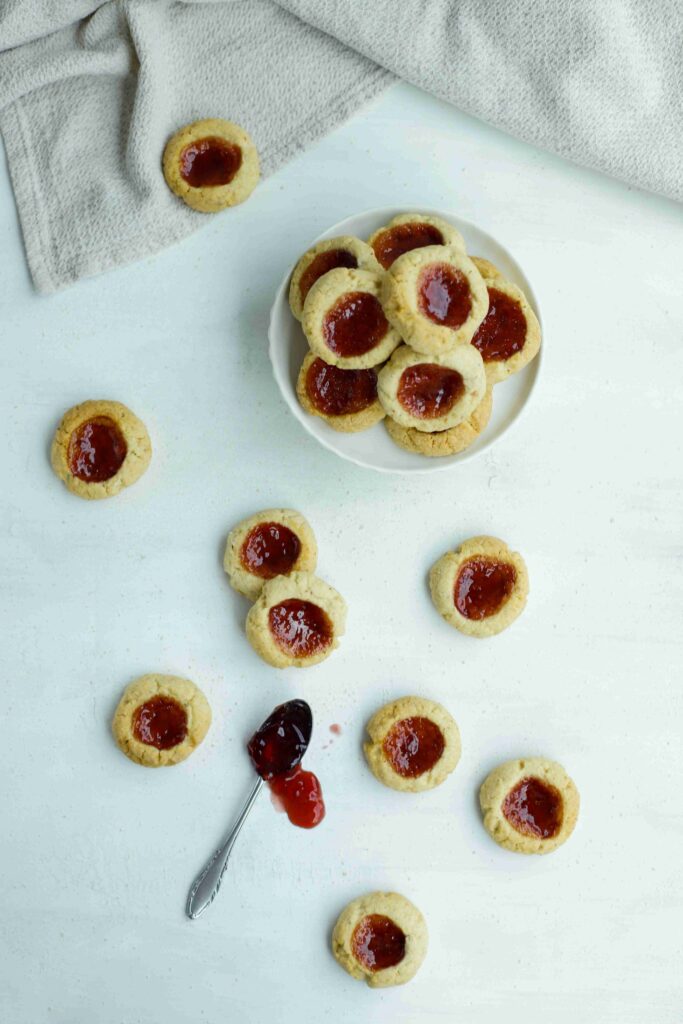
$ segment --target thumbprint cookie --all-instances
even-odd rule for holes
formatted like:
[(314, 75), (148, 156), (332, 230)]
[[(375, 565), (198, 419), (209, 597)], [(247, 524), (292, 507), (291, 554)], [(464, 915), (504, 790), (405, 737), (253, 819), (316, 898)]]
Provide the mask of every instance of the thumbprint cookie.
[(138, 679), (127, 687), (115, 712), (112, 724), (113, 733), (118, 746), (127, 757), (140, 765), (151, 767), (174, 765), (186, 759), (204, 739), (211, 722), (211, 710), (206, 698), (199, 688), (189, 680), (173, 676), (150, 674)]
[(107, 400), (89, 400), (69, 409), (64, 415), (56, 430), (51, 449), (51, 463), (54, 471), (72, 493), (89, 500), (110, 498), (137, 481), (147, 469), (152, 455), (151, 442), (145, 425), (130, 409), (118, 402)]
[(503, 631), (522, 613), (526, 603), (529, 587), (527, 570), (521, 555), (510, 550), (504, 542), (492, 536), (477, 536), (466, 541), (457, 549), (442, 556), (431, 569), (429, 580), (432, 598), (436, 608), (448, 623), (466, 635), (481, 638), (491, 637)]
[(368, 270), (380, 273), (381, 268), (369, 244), (353, 236), (341, 236), (318, 242), (306, 251), (297, 263), (292, 274), (289, 292), (289, 302), (292, 313), (298, 320), (302, 319), (304, 302), (311, 288), (317, 281), (331, 270), (339, 268)]
[(443, 457), (459, 453), (475, 442), (490, 420), (493, 403), (493, 388), (489, 387), (480, 403), (463, 422), (456, 426), (446, 430), (430, 432), (400, 425), (389, 416), (385, 420), (386, 429), (392, 441), (404, 450), (428, 457)]
[(491, 772), (481, 786), (479, 797), (484, 825), (490, 836), (501, 846), (512, 851), (527, 854), (543, 854), (552, 852), (564, 843), (572, 833), (577, 822), (580, 800), (577, 787), (559, 763), (540, 757), (533, 757), (509, 761), (500, 765)]
[(388, 269), (398, 257), (409, 251), (433, 245), (451, 245), (465, 253), (465, 244), (462, 235), (448, 222), (439, 217), (416, 213), (406, 213), (394, 217), (387, 225), (380, 228), (368, 239), (368, 243), (372, 248), (377, 259), (384, 269)]
[(169, 188), (190, 207), (199, 212), (216, 212), (246, 201), (258, 182), (260, 174), (258, 153), (250, 136), (242, 127), (227, 120), (212, 118), (197, 121), (183, 127), (170, 138), (163, 153), (163, 172)]
[(327, 363), (319, 357), (309, 352), (304, 359), (297, 381), (297, 395), (302, 408), (311, 415), (322, 418), (336, 431), (350, 433), (366, 430), (384, 418), (385, 413), (377, 395), (377, 374), (374, 368), (354, 370), (345, 370)]
[(317, 561), (317, 543), (310, 525), (301, 513), (290, 509), (269, 509), (255, 514), (239, 523), (230, 533), (227, 539), (223, 565), (233, 588), (251, 600), (256, 600), (265, 582), (277, 576), (290, 574), (295, 571), (314, 572)]
[(373, 988), (396, 986), (410, 981), (418, 971), (427, 953), (428, 935), (425, 919), (417, 907), (402, 895), (392, 892), (374, 892), (358, 898), (349, 903), (337, 919), (332, 936), (332, 952), (338, 963), (354, 978), (364, 981)]
[(346, 605), (341, 595), (324, 581), (307, 572), (295, 572), (287, 576), (279, 576), (266, 582), (247, 616), (246, 631), (247, 638), (258, 655), (266, 662), (276, 668), (312, 666), (326, 659), (338, 645), (345, 628)]
[(388, 703), (373, 715), (366, 727), (369, 739), (364, 745), (365, 756), (371, 770), (377, 779), (388, 787), (405, 792), (418, 792), (434, 788), (442, 783), (455, 768), (460, 758), (461, 748), (459, 729), (451, 714), (441, 704), (419, 697), (409, 696)]
[(484, 362), (489, 383), (494, 384), (521, 370), (537, 356), (541, 343), (541, 330), (539, 322), (522, 290), (503, 276), (494, 265), (480, 258), (472, 259), (482, 275), (487, 289), (489, 306), (485, 317), (472, 338), (472, 344), (480, 353)]

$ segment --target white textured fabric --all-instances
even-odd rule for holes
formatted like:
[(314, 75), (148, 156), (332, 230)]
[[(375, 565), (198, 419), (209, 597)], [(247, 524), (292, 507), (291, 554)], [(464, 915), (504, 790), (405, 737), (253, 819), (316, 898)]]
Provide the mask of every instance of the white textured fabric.
[(166, 139), (180, 125), (203, 116), (226, 116), (244, 125), (255, 138), (266, 175), (337, 124), (399, 76), (524, 139), (649, 190), (683, 201), (683, 120), (681, 86), (683, 7), (677, 0), (429, 0), (216, 0), (211, 3), (172, 3), (165, 0), (5, 0), (0, 9), (0, 119), (31, 272), (39, 290), (52, 291), (78, 279), (148, 255), (197, 229), (207, 218), (183, 206), (165, 187), (159, 163)]

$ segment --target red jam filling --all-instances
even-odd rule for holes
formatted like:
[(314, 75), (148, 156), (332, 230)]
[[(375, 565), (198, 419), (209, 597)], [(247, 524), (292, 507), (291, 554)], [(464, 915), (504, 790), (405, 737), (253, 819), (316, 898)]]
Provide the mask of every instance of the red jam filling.
[(383, 751), (395, 772), (405, 778), (415, 778), (431, 770), (443, 754), (445, 743), (442, 731), (431, 719), (420, 716), (400, 720), (390, 729), (383, 741)]
[(555, 787), (536, 777), (528, 777), (521, 780), (507, 795), (502, 805), (502, 812), (510, 824), (520, 833), (537, 838), (547, 839), (556, 836), (562, 824), (563, 814), (563, 802), (561, 794)]
[(323, 337), (330, 350), (340, 357), (353, 357), (363, 355), (375, 347), (386, 336), (388, 324), (379, 301), (375, 296), (367, 292), (351, 292), (342, 296), (326, 314), (323, 321)]
[(218, 137), (210, 136), (191, 143), (183, 149), (180, 155), (180, 174), (189, 185), (195, 188), (213, 187), (225, 185), (231, 182), (241, 167), (242, 161), (242, 151), (239, 146)]
[(79, 479), (89, 483), (97, 483), (111, 479), (120, 469), (126, 457), (127, 445), (123, 435), (116, 423), (110, 417), (103, 416), (94, 418), (83, 423), (72, 432), (69, 443), (68, 460), (71, 473)]
[(261, 578), (271, 579), (279, 575), (286, 575), (292, 571), (301, 551), (301, 544), (297, 534), (282, 524), (274, 522), (259, 523), (249, 533), (241, 548), (241, 561), (244, 568), (249, 572)]
[(467, 320), (471, 309), (471, 295), (468, 281), (464, 274), (447, 264), (430, 264), (420, 272), (417, 283), (419, 307), (424, 316), (441, 326), (457, 329)]
[(294, 699), (277, 706), (250, 739), (247, 745), (247, 749), (254, 768), (262, 778), (269, 780), (278, 775), (290, 772), (300, 763), (308, 747), (312, 731), (312, 713), (309, 705), (304, 700)]
[(137, 707), (133, 715), (132, 726), (134, 736), (138, 741), (162, 750), (167, 750), (183, 742), (187, 735), (187, 715), (183, 706), (172, 697), (158, 694)]
[(294, 657), (305, 658), (321, 653), (332, 642), (333, 628), (331, 621), (326, 612), (313, 602), (297, 599), (289, 599), (269, 608), (269, 626), (276, 643), (287, 653)]
[(514, 588), (517, 577), (516, 569), (512, 564), (482, 557), (470, 559), (461, 566), (455, 582), (454, 595), (455, 606), (462, 616), (471, 620), (481, 620), (496, 614), (509, 598)]
[(299, 286), (301, 302), (304, 302), (309, 291), (319, 278), (333, 269), (340, 268), (357, 268), (358, 264), (355, 256), (346, 249), (332, 249), (317, 254), (302, 274), (300, 279)]
[(401, 928), (389, 918), (380, 914), (371, 914), (363, 918), (356, 926), (352, 935), (351, 945), (353, 954), (357, 961), (371, 972), (379, 971), (396, 965), (402, 961), (405, 955), (406, 937)]
[(433, 363), (422, 363), (409, 367), (403, 371), (398, 384), (397, 397), (401, 405), (413, 416), (423, 419), (440, 417), (448, 413), (465, 392), (463, 376), (456, 370)]
[(377, 396), (377, 378), (374, 369), (347, 370), (327, 364), (321, 359), (317, 358), (311, 363), (306, 376), (306, 391), (310, 401), (317, 410), (329, 416), (338, 416), (355, 414), (372, 405)]
[(437, 244), (444, 244), (442, 233), (435, 226), (419, 222), (410, 222), (386, 229), (377, 236), (372, 244), (376, 257), (384, 269), (388, 268), (398, 257), (411, 250)]
[(268, 783), (277, 802), (286, 812), (290, 822), (298, 827), (310, 829), (318, 825), (325, 815), (325, 806), (319, 781), (313, 773), (296, 766), (292, 771), (275, 777)]
[(526, 340), (527, 326), (526, 319), (518, 302), (506, 294), (494, 288), (488, 288), (489, 311), (473, 337), (472, 343), (479, 351), (485, 362), (508, 360), (523, 348)]

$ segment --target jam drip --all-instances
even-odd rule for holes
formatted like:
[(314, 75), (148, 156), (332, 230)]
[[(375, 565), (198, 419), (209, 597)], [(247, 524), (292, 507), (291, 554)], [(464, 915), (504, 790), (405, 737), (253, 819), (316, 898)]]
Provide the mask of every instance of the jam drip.
[(183, 742), (187, 735), (187, 714), (183, 706), (172, 697), (158, 694), (137, 707), (133, 715), (132, 725), (134, 737), (140, 742), (152, 746), (160, 750), (167, 750)]
[(373, 248), (376, 256), (383, 268), (387, 269), (398, 257), (411, 250), (437, 244), (443, 244), (444, 240), (440, 231), (432, 225), (419, 222), (411, 222), (389, 228), (379, 234), (373, 242)]
[(510, 824), (520, 833), (538, 838), (547, 839), (556, 836), (562, 824), (563, 812), (563, 802), (561, 794), (555, 787), (536, 777), (531, 776), (521, 780), (507, 795), (502, 805), (502, 812)]
[(301, 550), (300, 540), (294, 532), (282, 524), (274, 522), (259, 523), (252, 529), (244, 541), (241, 552), (241, 561), (244, 568), (252, 574), (264, 579), (271, 579), (276, 576), (289, 574), (295, 565)]
[(262, 778), (269, 780), (276, 776), (291, 772), (301, 761), (308, 747), (312, 732), (312, 713), (310, 707), (305, 701), (294, 699), (277, 706), (250, 739), (247, 748), (250, 758), (255, 769)]
[(333, 249), (319, 253), (315, 256), (301, 276), (299, 286), (301, 302), (304, 302), (309, 291), (319, 278), (333, 269), (340, 268), (354, 269), (358, 267), (357, 259), (352, 253), (344, 249)]
[(71, 473), (80, 480), (91, 483), (103, 482), (112, 478), (120, 469), (126, 457), (127, 445), (123, 435), (116, 423), (110, 417), (103, 416), (94, 418), (83, 423), (72, 432), (69, 443), (68, 460)]
[(351, 292), (342, 296), (325, 315), (323, 322), (323, 337), (330, 350), (342, 358), (363, 355), (375, 347), (386, 336), (388, 325), (379, 300), (369, 292)]
[(457, 329), (467, 320), (471, 310), (471, 298), (469, 284), (465, 275), (448, 264), (432, 264), (424, 268), (419, 275), (417, 284), (419, 309), (424, 315), (439, 325)]
[(189, 185), (195, 188), (213, 187), (225, 185), (231, 182), (241, 167), (242, 161), (242, 151), (239, 146), (218, 137), (210, 136), (193, 142), (184, 148), (180, 155), (180, 174)]
[(466, 618), (472, 620), (481, 620), (496, 614), (509, 598), (514, 588), (517, 577), (516, 569), (512, 564), (498, 561), (494, 559), (482, 557), (471, 559), (462, 565), (456, 579), (454, 591), (454, 600), (457, 610)]
[(371, 914), (363, 918), (355, 927), (351, 943), (353, 955), (360, 964), (373, 973), (396, 965), (402, 961), (405, 955), (406, 937), (401, 928), (388, 917), (378, 914)]
[(431, 770), (443, 754), (445, 743), (442, 731), (431, 719), (420, 716), (400, 720), (389, 730), (383, 742), (383, 751), (395, 772), (404, 778), (415, 778)]
[(298, 827), (310, 829), (318, 825), (325, 815), (325, 809), (320, 782), (314, 774), (297, 766), (290, 772), (275, 777), (268, 783), (276, 801), (286, 812), (290, 822)]
[(324, 650), (332, 642), (333, 630), (332, 623), (325, 611), (313, 602), (297, 599), (289, 599), (269, 608), (269, 626), (276, 643), (285, 651), (295, 657), (304, 658), (312, 656)]
[(523, 348), (526, 340), (527, 326), (526, 319), (518, 302), (506, 294), (494, 288), (488, 288), (489, 310), (484, 320), (473, 337), (472, 344), (477, 348), (485, 362), (508, 360)]
[(316, 409), (330, 416), (350, 415), (360, 412), (372, 404), (377, 398), (377, 378), (374, 369), (346, 370), (326, 364), (322, 359), (317, 358), (311, 363), (306, 376), (306, 389), (309, 399)]
[(463, 377), (457, 370), (431, 363), (413, 365), (404, 370), (398, 383), (397, 396), (400, 403), (411, 415), (423, 419), (437, 418), (446, 415), (463, 395), (465, 390)]

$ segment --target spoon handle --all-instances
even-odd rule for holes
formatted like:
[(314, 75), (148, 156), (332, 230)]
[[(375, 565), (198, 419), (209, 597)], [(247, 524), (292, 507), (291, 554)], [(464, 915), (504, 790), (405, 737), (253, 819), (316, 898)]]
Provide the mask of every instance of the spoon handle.
[(219, 890), (232, 848), (243, 825), (252, 807), (264, 784), (264, 780), (259, 776), (242, 810), (233, 827), (222, 844), (216, 851), (191, 886), (186, 903), (186, 912), (188, 917), (192, 919), (198, 918), (214, 899)]

